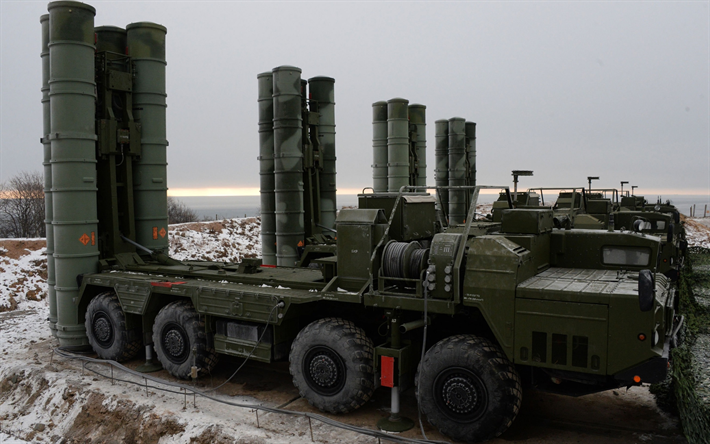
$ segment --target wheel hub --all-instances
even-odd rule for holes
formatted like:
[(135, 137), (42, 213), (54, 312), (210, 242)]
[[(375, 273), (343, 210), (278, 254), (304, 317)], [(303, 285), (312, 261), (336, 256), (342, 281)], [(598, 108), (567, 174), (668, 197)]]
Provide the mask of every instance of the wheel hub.
[(315, 346), (308, 351), (303, 359), (302, 370), (306, 381), (311, 388), (318, 393), (325, 396), (331, 396), (336, 394), (341, 391), (345, 384), (347, 377), (345, 363), (339, 354), (329, 347), (325, 346)]
[(434, 398), (441, 411), (452, 420), (466, 423), (477, 420), (485, 413), (488, 403), (488, 395), (485, 386), (480, 377), (471, 370), (463, 367), (449, 367), (438, 374), (433, 383)]
[(310, 362), (309, 370), (311, 377), (315, 383), (322, 387), (332, 387), (338, 379), (338, 370), (337, 365), (331, 357), (324, 355), (318, 355)]
[(93, 326), (93, 330), (94, 336), (99, 344), (104, 347), (110, 346), (113, 342), (113, 328), (111, 323), (109, 319), (102, 313), (95, 315)]
[(448, 408), (459, 414), (467, 414), (474, 410), (478, 401), (478, 396), (475, 386), (466, 378), (459, 376), (447, 380), (443, 386), (441, 395)]
[(162, 339), (162, 347), (170, 361), (176, 364), (180, 364), (186, 361), (189, 354), (189, 341), (183, 329), (178, 324), (170, 324), (163, 330)]

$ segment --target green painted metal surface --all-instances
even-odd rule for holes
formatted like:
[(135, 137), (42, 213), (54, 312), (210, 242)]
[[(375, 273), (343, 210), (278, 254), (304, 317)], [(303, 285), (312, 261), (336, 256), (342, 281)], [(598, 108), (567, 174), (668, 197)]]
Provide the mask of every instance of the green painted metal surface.
[(56, 337), (57, 305), (55, 287), (56, 282), (54, 258), (54, 235), (52, 221), (53, 210), (51, 189), (52, 185), (51, 165), (50, 118), (49, 77), (50, 79), (49, 42), (49, 15), (45, 14), (40, 17), (42, 36), (42, 49), (41, 53), (42, 71), (42, 88), (43, 130), (42, 134), (43, 154), (43, 163), (45, 207), (45, 222), (47, 249), (47, 278), (48, 290), (49, 324), (52, 335)]
[(387, 102), (383, 101), (379, 101), (372, 104), (373, 112), (373, 162), (372, 166), (373, 172), (373, 188), (375, 193), (383, 192), (387, 192), (388, 188), (388, 178), (387, 180), (388, 169), (387, 165), (388, 161), (387, 141), (388, 137), (387, 132)]
[(119, 54), (125, 54), (126, 48), (127, 31), (123, 28), (112, 26), (101, 26), (95, 28), (96, 40), (96, 51), (107, 51)]
[(257, 75), (258, 89), (258, 113), (260, 184), (261, 237), (262, 241), (262, 260), (265, 265), (276, 265), (276, 231), (275, 204), (274, 145), (273, 112), (273, 76), (271, 72), (265, 72)]
[(416, 127), (416, 139), (414, 143), (416, 158), (416, 162), (413, 169), (415, 179), (414, 182), (410, 181), (410, 185), (423, 186), (427, 186), (427, 175), (426, 177), (427, 163), (426, 158), (427, 154), (426, 149), (426, 106), (419, 104), (409, 105), (409, 114), (410, 124)]
[(400, 98), (394, 98), (387, 101), (388, 125), (388, 143), (387, 147), (388, 155), (388, 192), (398, 192), (401, 186), (409, 185), (409, 132), (408, 109), (408, 100)]
[(298, 248), (304, 245), (305, 229), (303, 191), (303, 139), (301, 69), (290, 66), (282, 66), (273, 69), (274, 146), (275, 202), (277, 253), (277, 266), (294, 266), (299, 259)]
[(75, 304), (78, 298), (77, 275), (97, 271), (99, 250), (96, 244), (97, 222), (95, 131), (94, 30), (95, 9), (82, 3), (61, 1), (49, 3), (49, 60), (50, 64), (49, 93), (51, 120), (50, 124), (52, 195), (52, 222), (54, 230), (54, 256), (56, 278), (57, 318), (57, 336), (62, 347), (81, 347), (89, 344), (85, 334), (84, 319), (80, 318)]
[[(448, 120), (440, 119), (435, 122), (435, 183), (437, 187), (445, 187), (449, 185), (449, 169), (448, 146), (448, 132), (449, 124)], [(438, 189), (437, 194), (442, 208), (438, 210), (447, 215), (449, 211), (449, 189)], [(442, 215), (441, 219), (445, 220), (449, 218)]]
[[(448, 186), (462, 186), (466, 185), (466, 168), (465, 119), (457, 117), (449, 119), (448, 134), (448, 157), (449, 169)], [(467, 191), (460, 189), (449, 189), (449, 224), (454, 225), (463, 223), (466, 216), (466, 211)]]
[[(467, 121), (465, 125), (466, 139), (466, 185), (472, 186), (476, 186), (476, 123)], [(467, 208), (470, 203), (470, 193), (467, 193)]]
[(321, 225), (330, 228), (334, 228), (337, 210), (336, 164), (335, 121), (334, 78), (321, 76), (308, 79), (310, 102), (316, 102), (319, 115), (318, 131), (320, 142), (320, 161), (322, 168), (320, 175), (320, 209)]
[(149, 249), (164, 252), (168, 250), (167, 177), (166, 100), (165, 74), (166, 28), (158, 24), (147, 22), (139, 22), (127, 25), (127, 50), (135, 65), (135, 74), (133, 96), (133, 115), (136, 121), (141, 124), (141, 145), (142, 153), (133, 170), (136, 241)]
[(101, 259), (113, 259), (119, 254), (136, 252), (135, 247), (124, 241), (120, 236), (136, 241), (134, 201), (134, 164), (137, 157), (141, 155), (141, 134), (139, 128), (133, 117), (133, 93), (134, 65), (131, 58), (125, 54), (127, 35), (126, 30), (111, 25), (95, 28), (96, 43), (95, 76), (97, 87), (96, 132), (98, 137), (97, 146), (97, 172), (99, 233), (98, 240)]

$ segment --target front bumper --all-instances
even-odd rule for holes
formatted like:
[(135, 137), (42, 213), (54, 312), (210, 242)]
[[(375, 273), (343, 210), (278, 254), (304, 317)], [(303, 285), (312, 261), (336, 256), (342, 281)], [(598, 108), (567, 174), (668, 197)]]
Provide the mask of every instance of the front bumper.
[(639, 385), (642, 383), (656, 383), (665, 380), (669, 369), (669, 359), (670, 349), (675, 347), (676, 339), (679, 330), (683, 323), (684, 318), (682, 316), (674, 318), (678, 320), (675, 322), (670, 334), (665, 338), (662, 356), (652, 358), (641, 364), (630, 369), (625, 370), (614, 375), (614, 379), (618, 381), (621, 385)]

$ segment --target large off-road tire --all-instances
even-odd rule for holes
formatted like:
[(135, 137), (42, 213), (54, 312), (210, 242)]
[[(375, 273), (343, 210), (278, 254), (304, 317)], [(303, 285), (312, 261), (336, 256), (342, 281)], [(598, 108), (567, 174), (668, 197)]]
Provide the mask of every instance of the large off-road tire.
[(209, 373), (214, 367), (217, 361), (217, 356), (213, 348), (208, 348), (205, 325), (190, 301), (177, 301), (164, 306), (156, 316), (153, 328), (153, 336), (154, 348), (158, 359), (164, 368), (173, 376), (182, 379), (190, 378), (192, 365), (196, 366), (201, 373)]
[(100, 358), (114, 361), (123, 362), (135, 357), (141, 348), (140, 334), (134, 335), (137, 339), (130, 340), (131, 335), (126, 326), (126, 317), (121, 307), (117, 295), (113, 292), (105, 292), (94, 297), (89, 303), (85, 316), (85, 324), (88, 340), (91, 346)]
[(324, 318), (310, 324), (301, 330), (292, 344), (290, 355), (290, 372), (293, 377), (293, 382), (300, 394), (312, 405), (323, 411), (334, 413), (346, 413), (361, 407), (369, 400), (374, 390), (374, 375), (373, 364), (374, 346), (363, 330), (355, 326), (352, 322), (337, 318)]
[(521, 405), (522, 395), (520, 379), (514, 367), (497, 345), (486, 339), (471, 335), (456, 335), (440, 341), (428, 350), (419, 368), (417, 394), (420, 408), (431, 424), (444, 434), (456, 440), (468, 442), (479, 442), (489, 440), (502, 434), (513, 422)]

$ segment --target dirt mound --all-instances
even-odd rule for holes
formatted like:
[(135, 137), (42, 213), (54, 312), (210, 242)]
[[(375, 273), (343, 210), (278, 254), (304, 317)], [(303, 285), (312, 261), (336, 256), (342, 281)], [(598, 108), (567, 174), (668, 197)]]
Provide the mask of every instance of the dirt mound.
[(0, 256), (17, 260), (22, 257), (29, 254), (33, 251), (39, 250), (46, 247), (46, 240), (42, 238), (43, 239), (0, 239)]
[(105, 395), (99, 391), (88, 389), (89, 385), (79, 380), (69, 380), (64, 384), (48, 376), (43, 369), (34, 369), (29, 371), (16, 371), (4, 377), (0, 383), (0, 404), (10, 405), (15, 408), (0, 415), (0, 419), (6, 423), (15, 423), (33, 415), (36, 420), (30, 426), (15, 435), (29, 441), (38, 439), (42, 436), (63, 437), (66, 443), (118, 443), (157, 444), (161, 437), (183, 434), (186, 427), (170, 416), (160, 415), (153, 411), (155, 407), (148, 405), (138, 405), (131, 401)]
[(185, 431), (185, 427), (171, 418), (162, 418), (151, 412), (152, 408), (144, 405), (138, 406), (131, 402), (124, 400), (117, 400), (111, 407), (107, 406), (107, 398), (103, 395), (95, 392), (90, 394), (88, 398), (83, 404), (71, 427), (64, 435), (68, 443), (84, 443), (88, 440), (93, 443), (114, 442), (144, 444), (157, 444), (161, 437), (179, 434)]

